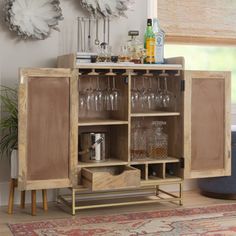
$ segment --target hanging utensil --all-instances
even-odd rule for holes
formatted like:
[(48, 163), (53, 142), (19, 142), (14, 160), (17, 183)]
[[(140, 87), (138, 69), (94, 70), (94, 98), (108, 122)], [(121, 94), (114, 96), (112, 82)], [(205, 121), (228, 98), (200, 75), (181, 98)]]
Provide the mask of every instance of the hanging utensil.
[(91, 52), (91, 20), (89, 17), (88, 28), (88, 51)]
[(108, 21), (107, 25), (108, 29), (108, 32), (107, 35), (108, 33), (107, 38), (107, 42), (109, 46), (110, 42), (110, 19), (108, 16)]
[(95, 45), (99, 45), (100, 43), (99, 38), (98, 40), (99, 26), (98, 22), (99, 24), (98, 19), (96, 19), (96, 32)]
[(87, 51), (86, 50), (86, 20), (87, 19), (83, 18), (84, 22), (84, 28), (83, 41), (83, 52)]
[(100, 44), (101, 48), (105, 49), (107, 44), (106, 41), (106, 19), (104, 16), (103, 23), (103, 42)]

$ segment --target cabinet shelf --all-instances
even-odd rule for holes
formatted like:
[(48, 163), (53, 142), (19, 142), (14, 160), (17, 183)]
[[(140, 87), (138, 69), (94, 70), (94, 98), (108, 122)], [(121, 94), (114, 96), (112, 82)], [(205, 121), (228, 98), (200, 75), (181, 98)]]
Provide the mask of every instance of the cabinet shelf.
[(155, 179), (143, 180), (141, 182), (141, 186), (149, 186), (161, 184), (167, 184), (171, 183), (182, 182), (182, 179), (179, 177), (173, 176), (169, 176), (166, 178), (162, 178), (156, 177)]
[(180, 112), (171, 112), (159, 111), (157, 112), (141, 113), (131, 113), (131, 117), (148, 117), (163, 116), (180, 116)]
[(167, 157), (167, 158), (151, 159), (152, 158), (147, 159), (131, 161), (131, 165), (146, 164), (151, 164), (166, 163), (176, 163), (180, 162), (180, 159), (173, 157)]
[(80, 119), (78, 125), (81, 126), (92, 126), (109, 125), (119, 125), (128, 124), (128, 121), (122, 120), (105, 119)]
[(83, 167), (99, 167), (110, 166), (114, 166), (127, 165), (128, 163), (128, 162), (113, 158), (111, 158), (107, 161), (103, 162), (99, 162), (95, 163), (93, 162), (89, 163), (78, 161), (78, 167), (82, 168)]

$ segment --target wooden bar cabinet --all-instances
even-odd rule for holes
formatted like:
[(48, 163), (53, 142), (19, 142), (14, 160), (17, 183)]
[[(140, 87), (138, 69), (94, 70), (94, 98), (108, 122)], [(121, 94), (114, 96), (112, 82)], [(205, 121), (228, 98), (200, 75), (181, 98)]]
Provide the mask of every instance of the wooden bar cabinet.
[[(58, 69), (21, 69), (21, 76), (19, 98), (19, 186), (20, 190), (69, 188), (72, 193), (65, 195), (59, 194), (57, 201), (71, 207), (73, 216), (78, 209), (125, 205), (151, 203), (163, 201), (175, 201), (182, 205), (182, 187), (184, 179), (223, 176), (231, 175), (231, 161), (230, 144), (231, 140), (230, 123), (230, 72), (188, 71), (184, 70), (184, 58), (169, 58), (164, 65), (106, 64), (101, 63), (81, 64), (76, 65), (76, 56), (72, 54), (58, 57)], [(131, 154), (132, 132), (132, 123), (139, 121), (148, 126), (153, 121), (162, 121), (166, 122), (165, 132), (168, 136), (168, 158), (147, 158), (139, 160), (133, 160)], [(175, 96), (175, 105), (169, 108), (134, 112), (131, 106), (131, 91), (135, 81), (138, 87), (143, 76), (152, 81), (152, 87), (155, 91), (158, 87), (158, 77), (162, 82), (162, 77), (167, 77), (168, 88)], [(122, 93), (121, 105), (119, 111), (89, 111), (85, 112), (79, 109), (79, 92), (91, 86), (91, 77), (95, 89), (97, 76), (102, 88), (108, 86), (108, 77), (114, 77), (116, 87)], [(104, 132), (108, 134), (107, 143), (107, 162), (82, 162), (79, 158), (80, 134), (86, 132)], [(164, 186), (173, 184), (179, 186), (179, 191), (176, 195), (165, 190)], [(155, 176), (151, 175), (154, 170)]]

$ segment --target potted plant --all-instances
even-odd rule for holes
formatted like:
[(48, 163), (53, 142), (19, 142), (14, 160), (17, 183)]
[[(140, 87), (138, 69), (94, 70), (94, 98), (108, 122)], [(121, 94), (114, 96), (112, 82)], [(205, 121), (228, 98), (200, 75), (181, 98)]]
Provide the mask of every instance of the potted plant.
[(11, 159), (11, 178), (16, 179), (17, 179), (18, 175), (18, 150), (17, 152), (18, 146), (18, 101), (17, 103), (18, 94), (17, 89), (12, 88), (5, 86), (0, 86), (0, 104), (1, 108), (0, 131), (0, 157), (2, 158), (6, 157)]

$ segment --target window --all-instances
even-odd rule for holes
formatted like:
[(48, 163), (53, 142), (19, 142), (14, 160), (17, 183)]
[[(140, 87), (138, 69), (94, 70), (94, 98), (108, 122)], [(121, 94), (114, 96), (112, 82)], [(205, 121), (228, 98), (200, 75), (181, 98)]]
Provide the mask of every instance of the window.
[(202, 70), (225, 71), (231, 71), (232, 75), (231, 84), (232, 90), (231, 94), (232, 108), (232, 124), (236, 124), (236, 47), (214, 46), (207, 46), (185, 45), (172, 45), (174, 44), (168, 45), (168, 43), (165, 47), (165, 57), (170, 57), (183, 56), (185, 59), (185, 70)]

